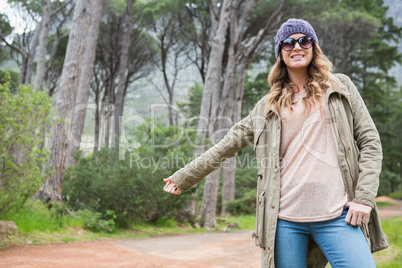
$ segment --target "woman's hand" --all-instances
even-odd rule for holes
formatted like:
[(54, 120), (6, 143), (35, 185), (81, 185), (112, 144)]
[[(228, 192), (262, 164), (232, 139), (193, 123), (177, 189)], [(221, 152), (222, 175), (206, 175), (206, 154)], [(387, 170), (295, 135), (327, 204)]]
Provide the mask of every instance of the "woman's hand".
[(167, 178), (162, 180), (165, 182), (166, 182), (166, 184), (163, 189), (164, 191), (172, 194), (179, 195), (181, 194), (181, 190), (176, 186), (172, 178)]
[(349, 202), (344, 205), (349, 208), (348, 212), (345, 218), (345, 222), (354, 226), (360, 226), (365, 223), (366, 223), (372, 209), (370, 206), (365, 205), (353, 202)]

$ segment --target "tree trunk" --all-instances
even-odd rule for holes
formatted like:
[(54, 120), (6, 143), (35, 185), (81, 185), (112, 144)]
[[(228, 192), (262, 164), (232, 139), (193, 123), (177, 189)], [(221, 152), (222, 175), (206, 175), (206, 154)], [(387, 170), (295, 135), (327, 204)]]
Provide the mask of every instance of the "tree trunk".
[[(197, 144), (204, 144), (204, 141), (211, 116), (211, 107), (213, 92), (214, 90), (220, 92), (221, 86), (222, 63), (224, 48), (224, 42), (229, 23), (229, 18), (231, 10), (231, 0), (224, 0), (221, 9), (218, 20), (220, 25), (216, 26), (216, 17), (211, 15), (211, 19), (215, 33), (212, 43), (206, 78), (201, 105), (201, 109), (197, 129)], [(220, 168), (206, 177), (200, 222), (207, 228), (211, 228), (215, 226), (216, 222), (216, 213), (217, 195), (219, 186)], [(202, 149), (201, 147), (195, 149), (194, 154), (198, 155)]]
[[(60, 87), (57, 103), (60, 118), (67, 118), (69, 113), (76, 103), (76, 98), (79, 86), (81, 71), (83, 64), (85, 47), (92, 16), (92, 6), (91, 1), (101, 5), (101, 1), (79, 0), (76, 4), (68, 42), (66, 54), (61, 78)], [(68, 140), (66, 136), (66, 123), (60, 122), (53, 127), (51, 138), (51, 151), (49, 163), (53, 170), (53, 174), (47, 178), (38, 194), (38, 198), (50, 201), (61, 200), (62, 186), (66, 165), (66, 161), (68, 150)]]
[(125, 91), (125, 84), (127, 79), (128, 65), (127, 61), (130, 43), (130, 38), (131, 30), (133, 22), (132, 18), (133, 14), (133, 7), (135, 0), (128, 0), (123, 18), (123, 20), (121, 44), (120, 61), (118, 73), (118, 82), (116, 92), (115, 106), (114, 123), (115, 144), (118, 148), (119, 141), (121, 134), (121, 125), (124, 107)]
[(21, 54), (21, 59), (20, 76), (20, 84), (26, 84), (26, 77), (28, 61), (28, 56), (24, 53), (25, 54)]
[(40, 33), (38, 49), (37, 64), (35, 79), (33, 84), (34, 88), (39, 87), (40, 90), (43, 90), (42, 86), (44, 81), (46, 65), (46, 57), (47, 51), (48, 39), (50, 24), (51, 11), (50, 0), (42, 0), (42, 12), (43, 10), (41, 25), (41, 29)]
[[(98, 36), (101, 14), (102, 14), (103, 4), (104, 0), (91, 1), (91, 13), (90, 24), (84, 52), (80, 78), (77, 92), (77, 96), (75, 104), (78, 105), (82, 104), (87, 105), (90, 92), (91, 81), (93, 74), (93, 68), (95, 60)], [(68, 152), (66, 156), (66, 168), (74, 163), (73, 155), (79, 148), (80, 144), (85, 121), (86, 109), (79, 109), (72, 118), (72, 125), (71, 130), (73, 136), (78, 143), (76, 144), (70, 141), (68, 148)]]
[(26, 64), (25, 69), (24, 67), (24, 72), (21, 72), (20, 82), (23, 84), (30, 84), (32, 79), (33, 68), (33, 64), (35, 56), (36, 49), (39, 43), (39, 37), (41, 33), (42, 26), (42, 22), (39, 22), (35, 30), (34, 34), (32, 38), (31, 43), (26, 56), (27, 57)]
[(219, 184), (220, 172), (221, 172), (220, 168), (208, 175), (209, 180), (206, 181), (204, 186), (203, 201), (201, 211), (201, 216), (200, 221), (203, 228), (209, 229), (213, 228), (216, 224), (216, 209), (217, 199)]
[(95, 99), (96, 108), (95, 115), (95, 142), (94, 151), (92, 152), (96, 153), (98, 151), (100, 138), (100, 114), (99, 107), (100, 109), (99, 100), (99, 95), (98, 93)]
[[(204, 88), (201, 104), (201, 109), (197, 129), (197, 142), (202, 144), (205, 138), (208, 125), (211, 118), (211, 108), (213, 92), (216, 91), (220, 92), (221, 86), (222, 63), (224, 48), (224, 43), (229, 23), (230, 10), (231, 0), (224, 0), (221, 9), (219, 17), (219, 25), (212, 28), (216, 28), (215, 34), (212, 41), (211, 49)], [(215, 17), (211, 16), (212, 25), (216, 25)]]
[(235, 174), (236, 162), (236, 158), (230, 158), (232, 159), (228, 159), (228, 164), (223, 168), (222, 175), (223, 179), (222, 192), (222, 200), (221, 217), (225, 217), (227, 212), (226, 211), (226, 203), (229, 201), (234, 200), (235, 196)]

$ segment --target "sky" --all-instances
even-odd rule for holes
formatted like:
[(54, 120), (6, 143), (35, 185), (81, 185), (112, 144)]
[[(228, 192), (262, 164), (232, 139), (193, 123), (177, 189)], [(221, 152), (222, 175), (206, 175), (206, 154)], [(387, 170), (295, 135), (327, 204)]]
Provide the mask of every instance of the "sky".
[(0, 0), (0, 13), (6, 14), (8, 16), (11, 26), (14, 27), (14, 33), (18, 33), (19, 34), (23, 33), (26, 28), (30, 29), (34, 29), (35, 28), (35, 24), (30, 17), (23, 14), (19, 11), (16, 9), (11, 8), (7, 2), (7, 0)]

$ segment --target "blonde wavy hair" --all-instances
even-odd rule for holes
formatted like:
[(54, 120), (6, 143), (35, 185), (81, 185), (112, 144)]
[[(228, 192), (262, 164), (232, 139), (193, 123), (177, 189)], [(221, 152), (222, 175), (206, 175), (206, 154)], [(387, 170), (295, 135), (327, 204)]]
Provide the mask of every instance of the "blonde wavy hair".
[[(333, 64), (323, 53), (318, 44), (314, 43), (313, 48), (313, 55), (312, 60), (308, 67), (308, 78), (304, 87), (307, 93), (307, 94), (303, 99), (307, 108), (307, 112), (309, 112), (313, 105), (318, 104), (320, 99), (324, 96), (326, 89), (330, 88), (330, 83), (333, 81), (332, 76)], [(268, 104), (266, 112), (267, 117), (269, 117), (273, 106), (278, 113), (281, 107), (287, 108), (293, 111), (292, 106), (293, 88), (298, 86), (290, 81), (285, 63), (283, 62), (281, 53), (279, 53), (278, 59), (271, 69), (267, 79), (271, 89), (267, 96), (267, 104)]]

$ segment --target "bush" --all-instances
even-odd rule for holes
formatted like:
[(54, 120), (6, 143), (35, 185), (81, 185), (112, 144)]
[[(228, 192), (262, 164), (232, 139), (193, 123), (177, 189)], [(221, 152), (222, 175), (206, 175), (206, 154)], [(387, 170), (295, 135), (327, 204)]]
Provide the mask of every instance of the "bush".
[(227, 202), (226, 205), (226, 210), (230, 213), (234, 215), (241, 215), (245, 214), (247, 215), (255, 213), (256, 207), (256, 190), (252, 191), (250, 191), (246, 193), (246, 195), (239, 199), (232, 200)]
[(116, 225), (120, 227), (128, 227), (131, 222), (143, 220), (152, 222), (163, 216), (174, 217), (183, 206), (190, 191), (183, 192), (182, 196), (177, 196), (165, 193), (162, 189), (164, 185), (163, 178), (167, 178), (179, 168), (189, 161), (189, 157), (192, 153), (192, 149), (185, 140), (181, 140), (174, 148), (155, 148), (149, 137), (153, 136), (160, 142), (170, 143), (178, 134), (178, 129), (174, 127), (164, 127), (158, 125), (151, 133), (146, 127), (142, 135), (146, 136), (145, 143), (135, 151), (126, 153), (124, 160), (120, 160), (116, 150), (105, 148), (93, 155), (85, 157), (79, 153), (76, 157), (77, 165), (67, 170), (63, 187), (63, 195), (70, 207), (75, 210), (86, 209), (105, 215), (109, 209), (114, 211), (116, 216)]
[(29, 86), (19, 86), (14, 95), (10, 90), (8, 84), (4, 83), (0, 88), (0, 177), (0, 214), (7, 211), (14, 211), (20, 208), (26, 200), (29, 197), (40, 188), (43, 179), (46, 174), (42, 174), (41, 166), (46, 162), (47, 152), (38, 147), (43, 142), (41, 129), (44, 124), (49, 123), (50, 119), (51, 101), (46, 92), (40, 92), (32, 90)]
[(257, 169), (251, 166), (243, 168), (237, 168), (236, 171), (235, 197), (235, 200), (228, 201), (226, 204), (226, 210), (230, 213), (234, 215), (249, 214), (254, 214), (256, 207), (256, 199), (257, 177)]
[(11, 70), (2, 70), (0, 69), (0, 84), (7, 83), (8, 87), (10, 90), (10, 91), (14, 93), (18, 87), (19, 85), (20, 74), (18, 72)]
[(115, 229), (115, 223), (114, 221), (116, 217), (114, 211), (108, 210), (106, 211), (106, 215), (103, 216), (104, 219), (102, 219), (102, 214), (98, 212), (93, 212), (89, 210), (85, 209), (86, 210), (79, 210), (78, 212), (78, 216), (83, 220), (85, 229), (95, 232), (105, 232), (112, 233)]

